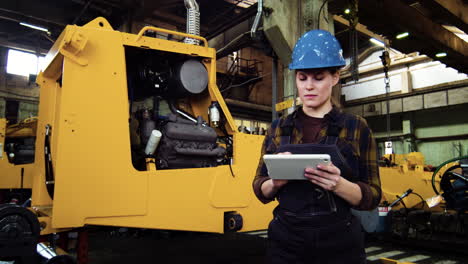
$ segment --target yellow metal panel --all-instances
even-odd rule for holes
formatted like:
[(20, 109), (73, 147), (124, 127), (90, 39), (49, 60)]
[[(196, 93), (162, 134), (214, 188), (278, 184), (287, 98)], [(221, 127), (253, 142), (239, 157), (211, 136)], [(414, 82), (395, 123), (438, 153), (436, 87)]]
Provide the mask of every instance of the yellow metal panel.
[(5, 138), (6, 132), (6, 126), (7, 120), (4, 118), (0, 118), (0, 142), (4, 143), (3, 142)]
[(56, 113), (60, 113), (56, 120), (52, 133), (55, 144), (52, 147), (55, 164), (55, 191), (53, 215), (53, 227), (81, 226), (85, 217), (98, 217), (140, 215), (146, 214), (147, 186), (147, 175), (137, 174), (131, 164), (128, 122), (128, 108), (124, 51), (120, 35), (105, 29), (84, 27), (80, 29), (89, 39), (85, 48), (80, 52), (80, 56), (90, 61), (85, 67), (66, 57), (65, 56), (63, 70), (61, 96)]
[[(44, 150), (45, 128), (48, 124), (52, 125), (52, 138), (58, 140), (55, 131), (56, 127), (55, 127), (57, 118), (55, 118), (61, 114), (56, 110), (60, 102), (61, 94), (61, 87), (56, 78), (61, 76), (63, 58), (62, 55), (55, 57), (54, 63), (49, 65), (45, 70), (38, 75), (37, 82), (41, 88), (38, 117), (37, 134), (35, 148), (35, 157), (33, 177), (32, 206), (52, 206), (52, 200), (47, 191), (45, 185), (45, 171)], [(51, 146), (52, 154), (52, 163), (55, 164), (56, 149), (57, 143), (53, 141)], [(61, 34), (63, 36), (65, 32)], [(55, 52), (53, 49), (51, 52)]]
[(399, 261), (386, 258), (381, 258), (380, 260), (382, 264), (413, 264), (415, 263), (407, 262), (399, 262)]
[(9, 163), (9, 162), (5, 152), (0, 159), (0, 189), (20, 189), (24, 188), (28, 189), (32, 188), (32, 182), (33, 164), (16, 165)]
[(233, 176), (227, 166), (224, 167), (228, 170), (223, 173), (216, 176), (216, 180), (213, 184), (212, 189), (212, 199), (211, 204), (215, 207), (221, 208), (222, 207), (237, 207), (241, 208), (246, 207), (251, 203), (251, 199), (256, 199), (251, 195), (252, 191), (252, 180), (254, 178), (260, 156), (261, 149), (260, 148), (264, 138), (263, 136), (251, 135), (240, 133), (236, 133), (234, 136), (234, 162), (232, 166)]
[(281, 111), (288, 108), (292, 107), (294, 103), (294, 99), (289, 99), (287, 100), (276, 104), (275, 107), (276, 111)]
[(265, 229), (272, 217), (272, 210), (276, 204), (263, 205), (254, 197), (251, 184), (258, 163), (261, 144), (264, 136), (249, 135), (240, 133), (235, 136), (234, 143), (237, 148), (234, 153), (233, 178), (228, 165), (212, 168), (162, 170), (149, 174), (149, 189), (148, 214), (143, 217), (95, 218), (87, 219), (86, 224), (98, 224), (179, 230), (187, 230), (209, 232), (223, 232), (223, 222), (224, 212), (235, 211), (243, 216), (244, 222), (243, 231)]
[[(435, 194), (433, 190), (431, 182), (432, 176), (432, 172), (428, 172), (412, 170), (403, 170), (399, 167), (380, 167), (380, 176), (382, 189), (383, 199), (390, 203), (397, 199), (396, 195), (401, 195), (409, 189), (412, 189), (414, 193), (421, 195), (425, 199), (434, 196)], [(412, 207), (421, 202), (421, 198), (415, 195), (410, 195), (403, 199), (407, 207)], [(439, 185), (439, 181), (437, 179), (437, 186)]]

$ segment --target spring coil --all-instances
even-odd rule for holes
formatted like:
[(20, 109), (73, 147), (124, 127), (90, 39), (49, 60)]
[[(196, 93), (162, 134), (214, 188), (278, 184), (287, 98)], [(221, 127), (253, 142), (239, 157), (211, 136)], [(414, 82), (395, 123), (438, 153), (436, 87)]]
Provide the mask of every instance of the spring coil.
[[(188, 34), (199, 35), (200, 35), (200, 13), (198, 10), (194, 9), (188, 9), (187, 12), (187, 26), (186, 31)], [(191, 38), (185, 38), (184, 42), (190, 44), (200, 45), (199, 44), (199, 40)]]

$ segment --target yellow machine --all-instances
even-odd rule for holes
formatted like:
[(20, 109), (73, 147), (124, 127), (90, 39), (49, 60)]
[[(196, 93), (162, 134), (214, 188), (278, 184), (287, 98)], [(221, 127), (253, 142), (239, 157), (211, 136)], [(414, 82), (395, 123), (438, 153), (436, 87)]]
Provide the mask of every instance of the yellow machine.
[(0, 190), (4, 190), (21, 189), (31, 189), (32, 185), (32, 170), (34, 158), (34, 145), (36, 133), (37, 122), (37, 118), (30, 118), (23, 121), (18, 124), (8, 125), (6, 119), (0, 119)]
[(382, 198), (381, 209), (390, 208), (387, 217), (387, 231), (393, 237), (397, 237), (401, 242), (409, 239), (414, 243), (421, 242), (424, 246), (429, 241), (437, 241), (437, 245), (454, 250), (464, 250), (468, 244), (468, 217), (466, 213), (468, 209), (468, 156), (460, 157), (444, 162), (433, 171), (427, 171), (424, 167), (424, 156), (420, 153), (415, 152), (407, 154), (395, 154), (383, 156), (388, 167), (379, 167), (383, 197)]
[[(379, 167), (382, 190), (382, 200), (390, 204), (395, 200), (396, 200), (398, 195), (401, 195), (410, 189), (425, 199), (434, 196), (435, 194), (432, 188), (432, 172), (424, 170), (425, 162), (424, 156), (419, 151), (406, 154), (394, 154), (384, 155), (383, 158), (389, 166), (383, 166)], [(407, 207), (413, 207), (423, 202), (419, 196), (411, 195), (405, 198), (404, 202)], [(400, 208), (404, 206), (400, 203), (394, 207), (396, 208)], [(438, 178), (436, 182), (440, 182)]]
[[(46, 57), (46, 69), (36, 78), (41, 90), (37, 130), (36, 151), (32, 174), (32, 201), (31, 210), (38, 217), (41, 236), (87, 225), (121, 226), (143, 228), (208, 232), (249, 231), (267, 228), (275, 204), (263, 205), (254, 196), (251, 185), (258, 164), (263, 136), (244, 134), (237, 131), (232, 117), (216, 85), (216, 53), (203, 37), (146, 26), (136, 35), (114, 31), (105, 19), (98, 18), (83, 26), (67, 26)], [(199, 40), (201, 46), (147, 36), (148, 33), (159, 33)], [(157, 149), (150, 149), (159, 141)]]
[[(51, 220), (51, 228), (79, 227), (88, 224), (212, 232), (223, 232), (225, 217), (233, 212), (241, 216), (243, 221), (242, 230), (253, 230), (265, 228), (271, 216), (271, 207), (261, 206), (252, 193), (251, 182), (258, 163), (261, 144), (264, 137), (237, 133), (232, 118), (216, 86), (216, 65), (215, 50), (207, 47), (207, 41), (201, 37), (150, 27), (144, 27), (138, 35), (115, 32), (104, 18), (98, 18), (82, 27), (68, 25), (47, 56), (48, 67), (38, 77), (38, 83), (41, 87), (41, 98), (39, 109), (38, 139), (49, 137), (54, 178), (47, 181), (42, 155), (37, 155), (32, 201), (33, 208), (47, 215)], [(209, 122), (218, 137), (228, 138), (223, 144), (233, 149), (226, 164), (193, 164), (192, 168), (173, 169), (169, 165), (160, 170), (151, 165), (149, 170), (138, 170), (132, 150), (130, 118), (133, 113), (129, 96), (147, 99), (157, 96), (168, 104), (173, 103), (191, 116), (209, 120), (208, 113), (210, 106), (216, 103), (224, 121)], [(195, 64), (192, 72), (181, 78), (207, 78), (207, 90), (191, 94), (190, 88), (197, 89), (198, 79), (179, 81), (188, 87), (179, 88), (170, 73), (190, 66), (187, 62)], [(198, 39), (202, 42), (200, 46), (144, 36), (148, 30)], [(183, 145), (196, 145), (197, 138), (189, 138), (179, 147), (195, 154), (205, 149)], [(188, 120), (174, 126), (184, 128), (192, 121)], [(36, 149), (42, 149), (44, 140), (37, 140)]]

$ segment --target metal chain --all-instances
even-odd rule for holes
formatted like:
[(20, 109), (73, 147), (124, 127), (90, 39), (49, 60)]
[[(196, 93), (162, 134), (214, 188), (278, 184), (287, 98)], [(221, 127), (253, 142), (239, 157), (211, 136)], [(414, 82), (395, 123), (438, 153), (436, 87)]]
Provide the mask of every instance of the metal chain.
[(383, 65), (384, 75), (385, 90), (386, 96), (386, 111), (387, 131), (387, 141), (390, 141), (390, 112), (389, 102), (390, 84), (390, 80), (388, 75), (388, 71), (390, 62), (389, 52), (385, 49), (380, 57)]

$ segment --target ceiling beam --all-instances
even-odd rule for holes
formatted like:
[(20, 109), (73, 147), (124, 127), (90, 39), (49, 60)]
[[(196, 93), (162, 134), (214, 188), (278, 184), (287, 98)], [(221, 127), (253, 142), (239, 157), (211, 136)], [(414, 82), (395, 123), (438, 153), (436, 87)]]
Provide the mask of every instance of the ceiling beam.
[(436, 52), (443, 51), (447, 52), (447, 57), (454, 58), (458, 62), (451, 66), (463, 72), (468, 72), (468, 64), (466, 58), (468, 55), (468, 44), (453, 33), (418, 12), (415, 12), (415, 9), (407, 5), (400, 0), (383, 0), (379, 1), (371, 0), (360, 0), (359, 4), (360, 12), (363, 11), (368, 14), (375, 14), (376, 11), (380, 12), (380, 15), (387, 26), (406, 28), (418, 38), (425, 39), (428, 45), (424, 45), (434, 52), (425, 55), (434, 58)]
[(455, 26), (466, 33), (468, 33), (468, 4), (461, 0), (425, 0), (421, 1), (421, 5), (422, 4), (438, 17), (442, 18), (445, 23), (449, 23), (454, 26)]
[(47, 54), (48, 50), (47, 49), (39, 48), (36, 46), (20, 44), (16, 42), (12, 42), (5, 38), (0, 37), (0, 46), (7, 47), (5, 48), (10, 48), (24, 51), (34, 53), (38, 53), (42, 55), (43, 55)]
[(252, 17), (256, 14), (257, 10), (257, 4), (254, 5), (241, 11), (241, 13), (236, 16), (235, 19), (230, 20), (223, 23), (217, 24), (217, 26), (214, 26), (212, 30), (205, 37), (209, 40), (224, 32), (233, 27)]
[[(383, 42), (384, 43), (389, 41), (385, 39), (385, 38), (367, 29), (367, 27), (359, 23), (356, 26), (356, 30), (361, 33), (371, 38), (374, 38), (379, 40)], [(350, 23), (349, 21), (341, 16), (335, 15), (333, 15), (334, 22), (335, 21), (349, 27)]]
[(441, 6), (452, 13), (466, 24), (468, 24), (468, 6), (465, 1), (459, 0), (433, 0), (436, 2)]
[(47, 25), (51, 25), (56, 26), (62, 28), (64, 28), (67, 24), (45, 18), (34, 16), (29, 15), (19, 12), (2, 8), (0, 8), (0, 17), (14, 21), (36, 23), (41, 26)]

